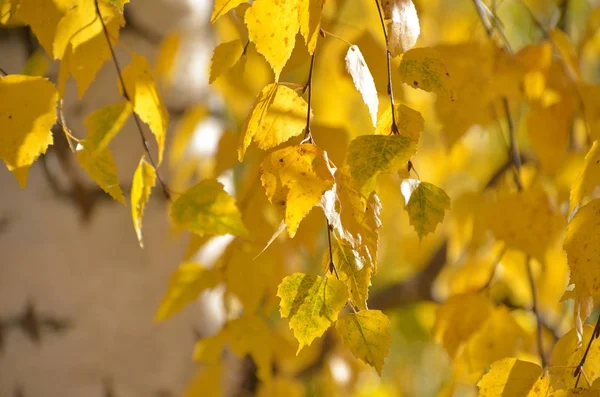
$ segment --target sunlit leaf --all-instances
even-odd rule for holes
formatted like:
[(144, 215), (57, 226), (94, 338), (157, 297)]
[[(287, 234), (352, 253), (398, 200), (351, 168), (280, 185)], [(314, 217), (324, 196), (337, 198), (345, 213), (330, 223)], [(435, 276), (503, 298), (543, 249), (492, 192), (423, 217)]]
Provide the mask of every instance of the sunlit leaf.
[(414, 227), (420, 239), (435, 231), (437, 225), (443, 221), (445, 211), (450, 210), (450, 199), (444, 190), (430, 183), (412, 179), (407, 179), (402, 182), (402, 192), (405, 196), (406, 203), (405, 208), (409, 215), (410, 224)]
[(583, 167), (572, 187), (569, 200), (570, 200), (569, 212), (571, 213), (581, 202), (584, 197), (590, 194), (597, 185), (600, 184), (600, 146), (599, 141), (594, 141), (592, 146), (586, 155)]
[(377, 92), (373, 78), (365, 60), (358, 46), (354, 45), (349, 48), (345, 58), (346, 64), (346, 68), (353, 80), (355, 87), (361, 94), (363, 99), (369, 110), (374, 127), (377, 123), (377, 118), (379, 101)]
[(111, 141), (121, 129), (132, 112), (132, 105), (127, 101), (123, 101), (118, 103), (107, 105), (89, 114), (86, 118), (84, 123), (87, 129), (86, 141), (93, 151), (100, 151), (105, 149)]
[(86, 141), (82, 141), (76, 148), (76, 157), (78, 162), (87, 173), (102, 189), (116, 200), (125, 205), (125, 199), (119, 183), (117, 172), (117, 167), (111, 151), (107, 148), (100, 150), (96, 150), (90, 145)]
[(213, 23), (219, 18), (224, 15), (231, 10), (242, 4), (247, 2), (247, 0), (215, 0), (213, 12), (211, 18), (211, 23)]
[[(415, 143), (419, 143), (420, 135), (424, 130), (424, 120), (420, 113), (404, 105), (395, 105), (395, 117), (398, 129), (401, 135), (411, 138)], [(378, 120), (375, 134), (380, 135), (391, 135), (393, 131), (392, 128), (392, 114), (391, 107), (388, 107)]]
[(412, 87), (434, 93), (447, 98), (454, 99), (455, 95), (451, 77), (440, 55), (435, 49), (429, 48), (416, 48), (406, 52), (402, 58), (399, 69), (400, 77), (402, 81)]
[(507, 358), (496, 362), (491, 366), (490, 370), (478, 383), (480, 397), (499, 397), (503, 396), (526, 397), (549, 397), (553, 396), (553, 391), (546, 376), (544, 376), (542, 369), (536, 364), (511, 358)]
[(219, 44), (215, 49), (212, 56), (210, 69), (209, 84), (211, 84), (222, 74), (233, 67), (243, 54), (244, 47), (240, 39), (228, 42)]
[(325, 0), (298, 0), (298, 7), (300, 28), (300, 32), (304, 38), (310, 54), (314, 52), (319, 34), (321, 23), (321, 13)]
[(144, 246), (142, 238), (142, 219), (145, 207), (150, 197), (151, 189), (155, 186), (156, 172), (154, 168), (143, 158), (142, 158), (134, 174), (131, 191), (131, 207), (133, 223), (140, 246), (143, 248)]

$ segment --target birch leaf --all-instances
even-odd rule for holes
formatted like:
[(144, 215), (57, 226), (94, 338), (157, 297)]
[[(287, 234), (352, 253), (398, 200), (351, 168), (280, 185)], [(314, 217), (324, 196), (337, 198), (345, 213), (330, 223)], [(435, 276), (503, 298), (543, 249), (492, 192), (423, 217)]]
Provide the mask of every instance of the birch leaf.
[[(398, 129), (401, 135), (408, 137), (418, 144), (420, 138), (420, 134), (424, 131), (424, 120), (421, 114), (417, 111), (404, 105), (396, 105), (394, 111)], [(390, 105), (378, 120), (375, 133), (377, 135), (392, 135), (392, 109)]]
[(144, 246), (142, 236), (142, 219), (144, 212), (145, 206), (149, 199), (151, 193), (151, 189), (155, 186), (156, 172), (154, 168), (142, 157), (133, 177), (131, 193), (131, 205), (132, 217), (139, 244), (143, 248)]
[(321, 23), (321, 13), (325, 0), (298, 0), (299, 21), (300, 25), (300, 32), (304, 38), (310, 54), (314, 52), (319, 34)]
[(108, 148), (98, 151), (88, 145), (86, 141), (82, 141), (76, 148), (76, 157), (78, 162), (91, 178), (107, 193), (122, 204), (126, 205), (124, 196), (120, 186), (117, 174), (117, 167), (112, 153)]
[(247, 0), (215, 0), (213, 12), (211, 16), (211, 23), (213, 23), (222, 16), (231, 10), (242, 4), (247, 2)]
[(388, 38), (388, 48), (392, 56), (397, 56), (402, 54), (409, 50), (415, 45), (420, 33), (420, 24), (416, 9), (412, 0), (383, 0), (382, 3), (385, 17), (391, 21), (387, 24)]
[(266, 157), (261, 166), (261, 182), (271, 203), (281, 207), (290, 237), (294, 237), (300, 223), (313, 207), (318, 205), (324, 193), (333, 187), (334, 179), (328, 164), (325, 152), (310, 143), (282, 149), (272, 153)]
[(406, 201), (405, 208), (409, 215), (410, 224), (414, 227), (420, 239), (435, 231), (437, 225), (443, 221), (445, 211), (450, 209), (450, 199), (444, 190), (430, 183), (411, 179), (402, 181), (402, 191)]
[(105, 149), (111, 141), (121, 129), (131, 114), (132, 112), (132, 105), (127, 101), (123, 101), (118, 103), (107, 105), (89, 114), (85, 119), (84, 124), (87, 129), (86, 141), (90, 147), (95, 151), (100, 151)]
[(494, 397), (503, 396), (526, 397), (550, 397), (554, 395), (548, 379), (543, 373), (542, 368), (533, 363), (519, 360), (515, 358), (506, 358), (496, 362), (491, 366), (490, 370), (478, 383), (480, 397)]
[(349, 48), (345, 58), (346, 64), (346, 68), (353, 80), (356, 89), (361, 93), (363, 100), (368, 107), (372, 122), (375, 127), (377, 123), (378, 107), (379, 102), (377, 92), (373, 78), (364, 58), (358, 46), (354, 45)]
[(278, 288), (277, 295), (281, 299), (280, 306), (281, 316), (289, 319), (290, 327), (299, 343), (298, 353), (305, 346), (309, 346), (315, 338), (319, 337), (337, 320), (338, 314), (345, 305), (348, 298), (345, 285), (340, 281), (330, 277), (324, 278), (317, 276), (296, 273), (283, 279)]
[(345, 346), (352, 352), (354, 356), (375, 368), (380, 376), (385, 358), (388, 354), (391, 341), (391, 324), (387, 316), (378, 310), (362, 310), (355, 313), (351, 313), (340, 317), (336, 324), (336, 330)]
[(212, 56), (210, 69), (209, 84), (212, 84), (219, 76), (233, 67), (240, 58), (242, 56), (244, 48), (241, 40), (237, 39), (229, 42), (219, 44), (215, 49)]
[(595, 141), (586, 156), (583, 167), (572, 187), (570, 195), (570, 202), (569, 213), (571, 213), (581, 202), (584, 197), (590, 194), (597, 185), (600, 184), (600, 146), (599, 141)]
[(455, 95), (450, 75), (439, 53), (434, 48), (416, 48), (406, 52), (402, 58), (399, 69), (401, 81), (413, 87), (429, 92), (433, 92), (443, 97), (454, 100)]
[(308, 104), (293, 90), (285, 86), (274, 84), (270, 84), (264, 88), (258, 96), (251, 110), (246, 122), (245, 131), (241, 140), (238, 155), (240, 162), (244, 157), (247, 149), (253, 140), (259, 148), (265, 150), (276, 146), (287, 141), (292, 137), (302, 133), (306, 125), (306, 116), (308, 109)]
[(171, 218), (176, 226), (187, 229), (201, 236), (206, 234), (215, 235), (231, 234), (239, 236), (247, 235), (247, 231), (242, 222), (240, 213), (236, 205), (234, 198), (224, 191), (223, 185), (215, 180), (203, 180), (183, 193), (171, 206)]

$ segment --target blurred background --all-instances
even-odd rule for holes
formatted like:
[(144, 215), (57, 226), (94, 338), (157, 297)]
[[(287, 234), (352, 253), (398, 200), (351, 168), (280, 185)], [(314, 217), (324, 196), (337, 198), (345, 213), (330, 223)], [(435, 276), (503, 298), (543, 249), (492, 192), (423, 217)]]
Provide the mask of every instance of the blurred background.
[[(230, 297), (223, 287), (203, 294), (198, 301), (163, 323), (152, 322), (172, 273), (184, 258), (212, 267), (232, 240), (226, 236), (206, 241), (173, 232), (168, 219), (168, 203), (156, 187), (144, 217), (145, 250), (139, 248), (128, 209), (109, 198), (80, 171), (60, 132), (48, 153), (32, 167), (25, 191), (5, 168), (0, 166), (0, 397), (167, 397), (183, 395), (199, 368), (192, 360), (196, 340), (214, 334), (254, 297)], [(485, 283), (498, 249), (487, 235), (474, 235), (473, 209), (483, 188), (499, 183), (498, 171), (506, 167), (505, 123), (491, 118), (465, 125), (462, 137), (451, 135), (435, 109), (435, 96), (403, 85), (394, 77), (396, 100), (422, 112), (426, 124), (414, 165), (422, 179), (443, 187), (453, 200), (453, 211), (435, 233), (421, 240), (409, 225), (397, 175), (380, 178), (380, 195), (384, 207), (378, 273), (374, 278), (369, 307), (387, 310), (394, 326), (391, 352), (385, 364), (383, 380), (338, 346), (330, 348), (332, 335), (319, 339), (285, 370), (303, 381), (307, 395), (376, 395), (405, 396), (476, 396), (475, 382), (489, 362), (474, 363), (469, 376), (454, 377), (452, 363), (444, 348), (434, 342), (431, 334), (437, 303), (454, 294), (480, 288)], [(231, 194), (250, 196), (248, 208), (256, 208), (261, 219), (250, 219), (258, 244), (264, 246), (280, 223), (274, 211), (268, 210), (262, 189), (252, 190), (250, 175), (265, 155), (252, 148), (243, 164), (237, 164), (237, 138), (250, 107), (259, 91), (274, 79), (271, 68), (250, 44), (243, 65), (239, 63), (209, 86), (210, 61), (215, 45), (238, 39), (245, 44), (247, 35), (243, 22), (244, 4), (211, 26), (211, 0), (132, 0), (125, 8), (126, 25), (122, 30), (116, 56), (125, 63), (132, 51), (143, 54), (153, 63), (170, 119), (166, 161), (161, 170), (171, 189), (179, 193), (199, 179), (217, 177)], [(563, 29), (577, 48), (584, 79), (598, 80), (598, 2), (594, 0), (495, 0), (486, 2), (502, 22), (504, 32), (514, 51), (544, 39), (542, 26)], [(314, 137), (340, 166), (350, 139), (373, 131), (369, 114), (345, 69), (344, 57), (349, 45), (331, 36), (321, 40), (315, 72)], [(319, 272), (326, 243), (322, 217), (315, 210), (307, 217), (293, 242), (282, 235), (270, 255), (252, 262), (256, 247), (244, 254), (247, 261), (233, 269), (262, 292), (253, 308), (263, 304), (277, 321), (275, 287), (293, 268)], [(359, 46), (373, 75), (380, 95), (380, 114), (387, 108), (385, 47), (376, 8), (371, 0), (327, 0), (324, 13), (323, 29)], [(471, 0), (414, 0), (422, 27), (417, 47), (487, 42), (488, 38)], [(40, 73), (56, 83), (59, 66), (46, 57), (27, 27), (0, 28), (0, 67), (9, 73)], [(81, 101), (73, 80), (68, 83), (63, 114), (75, 136), (84, 136), (84, 118), (92, 111), (120, 99), (113, 65), (107, 61)], [(532, 300), (509, 251), (503, 260), (507, 276), (496, 284), (496, 295), (506, 299), (524, 331), (520, 350), (532, 351), (534, 327), (526, 307)], [(569, 278), (564, 254), (556, 253), (550, 278), (537, 269), (542, 308), (560, 335), (572, 325), (567, 306), (558, 303)], [(132, 176), (143, 150), (132, 119), (111, 144), (124, 191), (129, 191)], [(225, 395), (254, 395), (258, 386), (252, 361), (226, 352), (227, 367), (223, 382)], [(280, 80), (304, 85), (310, 59), (301, 36)], [(555, 184), (557, 201), (563, 200), (583, 158), (580, 152)], [(524, 137), (523, 151), (536, 157)], [(279, 322), (286, 338), (290, 339), (286, 323)], [(470, 256), (473, 243), (484, 250)], [(271, 267), (285, 260), (283, 269)]]

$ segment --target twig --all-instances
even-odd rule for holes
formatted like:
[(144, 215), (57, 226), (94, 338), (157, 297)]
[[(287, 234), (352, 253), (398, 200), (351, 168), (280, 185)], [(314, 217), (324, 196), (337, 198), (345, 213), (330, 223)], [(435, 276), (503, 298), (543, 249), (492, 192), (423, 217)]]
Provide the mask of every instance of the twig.
[[(123, 96), (126, 100), (132, 103), (131, 99), (127, 91), (125, 83), (120, 66), (117, 59), (114, 49), (110, 40), (110, 36), (108, 30), (104, 21), (98, 4), (98, 0), (95, 0), (95, 6), (97, 15), (101, 23), (103, 30), (111, 55), (116, 70), (119, 77), (120, 83), (122, 88)], [(164, 194), (167, 200), (171, 201), (171, 195), (169, 190), (159, 173), (158, 168), (151, 153), (143, 130), (141, 121), (136, 113), (134, 112), (133, 116), (139, 132), (142, 143), (151, 164), (155, 170), (157, 178), (162, 188)]]
[(379, 0), (375, 0), (384, 35), (386, 46), (387, 66), (388, 80), (387, 87), (388, 95), (390, 99), (392, 119), (392, 134), (398, 134), (400, 133), (397, 125), (395, 111), (395, 107), (392, 81), (391, 54), (388, 45), (388, 36), (385, 24), (384, 16), (379, 3)]
[(307, 83), (304, 90), (308, 89), (308, 107), (306, 119), (306, 124), (304, 137), (303, 142), (314, 144), (314, 140), (311, 131), (311, 113), (312, 101), (313, 77), (317, 47), (315, 46), (311, 59), (309, 74)]
[(537, 344), (542, 365), (542, 368), (547, 368), (547, 361), (544, 350), (543, 345), (543, 333), (541, 316), (539, 312), (537, 297), (537, 291), (531, 265), (531, 259), (529, 255), (527, 255), (525, 264), (527, 269), (528, 279), (531, 287), (532, 301), (532, 311), (536, 317), (537, 327)]
[(350, 46), (353, 46), (353, 44), (347, 40), (337, 35), (325, 30), (321, 28), (320, 31), (320, 32), (323, 36), (324, 37), (330, 36), (339, 40), (345, 43)]
[(4, 76), (8, 76), (8, 73), (6, 72), (1, 68), (0, 69), (0, 74), (1, 72)]
[(333, 260), (333, 253), (331, 237), (331, 233), (332, 227), (329, 222), (329, 221), (326, 216), (325, 218), (327, 226), (328, 239), (329, 257), (329, 271), (331, 274), (335, 274), (336, 278), (340, 281), (340, 278)]
[(577, 366), (574, 372), (573, 377), (577, 377), (575, 385), (575, 388), (577, 388), (581, 375), (583, 372), (583, 367), (586, 361), (589, 351), (594, 340), (600, 337), (600, 316), (596, 322), (594, 329), (587, 346), (583, 356), (580, 362)]

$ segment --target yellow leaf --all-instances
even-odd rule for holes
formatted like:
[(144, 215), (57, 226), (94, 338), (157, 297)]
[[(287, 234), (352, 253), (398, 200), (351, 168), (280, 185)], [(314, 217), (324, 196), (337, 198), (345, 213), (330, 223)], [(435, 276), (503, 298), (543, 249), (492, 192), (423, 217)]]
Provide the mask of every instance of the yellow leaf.
[(376, 310), (362, 310), (358, 312), (345, 315), (339, 318), (336, 324), (336, 331), (340, 336), (344, 344), (353, 354), (356, 357), (375, 368), (380, 376), (385, 358), (388, 354), (391, 341), (391, 324), (387, 316), (380, 311)]
[(87, 129), (86, 141), (90, 149), (96, 152), (104, 150), (121, 129), (132, 112), (132, 105), (127, 101), (123, 101), (118, 103), (107, 105), (89, 114), (85, 119), (84, 124)]
[(583, 323), (591, 313), (593, 306), (592, 302), (597, 301), (600, 297), (600, 267), (597, 265), (600, 261), (599, 253), (597, 248), (600, 244), (600, 226), (598, 222), (598, 217), (600, 213), (600, 199), (595, 199), (579, 209), (568, 225), (563, 246), (567, 254), (570, 271), (570, 282), (575, 284), (575, 305), (576, 323), (580, 332)]
[(65, 10), (61, 10), (54, 0), (28, 0), (26, 1), (21, 1), (17, 13), (17, 17), (30, 27), (47, 54), (53, 54), (53, 43), (58, 23), (61, 19)]
[(285, 220), (290, 237), (294, 237), (300, 223), (313, 207), (317, 205), (324, 193), (333, 187), (334, 180), (326, 158), (326, 154), (316, 146), (309, 144), (303, 144), (282, 149), (274, 152), (267, 156), (261, 166), (261, 182), (271, 203), (278, 205), (285, 214)]
[(572, 187), (570, 195), (570, 199), (569, 213), (571, 213), (581, 202), (584, 197), (590, 194), (597, 185), (600, 184), (600, 146), (599, 141), (594, 141), (592, 146), (586, 155), (583, 167)]
[(260, 149), (266, 150), (285, 142), (292, 137), (301, 134), (306, 125), (306, 118), (308, 107), (307, 103), (293, 90), (285, 86), (274, 84), (270, 84), (263, 89), (257, 98), (246, 121), (245, 131), (241, 139), (238, 154), (240, 162), (244, 158), (245, 152), (253, 140)]
[(572, 128), (573, 108), (562, 101), (546, 107), (538, 103), (533, 103), (527, 118), (528, 135), (533, 149), (536, 153), (543, 168), (550, 174), (556, 174), (560, 169), (566, 158), (569, 145), (569, 136)]
[(194, 360), (209, 363), (214, 363), (218, 362), (222, 354), (222, 350), (224, 346), (227, 342), (227, 335), (223, 332), (218, 332), (220, 333), (204, 338), (200, 339), (196, 344), (194, 348)]
[(549, 383), (548, 378), (544, 376), (542, 369), (536, 364), (511, 358), (506, 358), (492, 364), (490, 370), (478, 383), (480, 397), (500, 397), (504, 396), (519, 397), (552, 397), (554, 393)]
[(123, 70), (122, 75), (125, 82), (125, 88), (133, 105), (134, 112), (139, 116), (141, 120), (148, 124), (158, 143), (158, 166), (162, 162), (168, 121), (168, 114), (156, 88), (151, 72), (150, 66), (146, 58), (135, 53), (132, 58), (132, 62)]
[(117, 174), (117, 167), (111, 151), (107, 148), (100, 150), (96, 150), (84, 140), (76, 147), (76, 157), (78, 162), (91, 178), (107, 193), (122, 204), (126, 205), (124, 196), (120, 186)]
[(405, 208), (409, 215), (410, 224), (414, 227), (420, 239), (430, 233), (434, 232), (438, 224), (443, 221), (445, 211), (450, 209), (450, 199), (444, 190), (430, 183), (412, 179), (407, 179), (402, 182), (402, 192), (405, 197)]
[[(74, 52), (80, 45), (97, 37), (102, 37), (107, 46), (102, 24), (96, 12), (95, 0), (75, 0), (67, 8), (66, 13), (57, 25), (55, 36), (53, 42), (53, 49), (52, 53), (55, 59), (62, 59), (70, 43)], [(105, 25), (107, 26), (116, 20), (119, 26), (124, 25), (123, 17), (115, 7), (102, 0), (98, 0), (98, 5)]]
[(314, 52), (318, 38), (321, 24), (321, 16), (322, 10), (325, 0), (298, 0), (298, 6), (300, 28), (300, 32), (304, 38), (310, 54)]
[[(371, 274), (373, 269), (369, 264), (364, 263), (358, 252), (357, 252), (349, 245), (343, 242), (333, 241), (332, 242), (332, 259), (340, 279), (345, 284), (347, 288), (350, 299), (359, 310), (367, 310), (368, 289), (371, 284)], [(330, 261), (329, 252), (325, 252), (323, 256), (322, 265), (325, 273), (329, 272)]]
[(337, 320), (338, 314), (345, 305), (348, 298), (345, 285), (340, 281), (330, 277), (324, 278), (317, 276), (296, 273), (283, 279), (278, 288), (277, 296), (281, 298), (280, 307), (281, 317), (289, 319), (290, 327), (299, 343), (298, 353), (305, 346), (309, 346), (315, 338), (319, 337)]
[(261, 256), (261, 260), (253, 260), (256, 256), (256, 250), (251, 250), (245, 244), (231, 244), (231, 251), (226, 251), (224, 255), (227, 255), (228, 259), (226, 271), (227, 283), (227, 291), (237, 296), (243, 306), (246, 313), (254, 313), (264, 299), (272, 268), (265, 256)]
[(54, 85), (44, 78), (18, 75), (11, 75), (4, 77), (0, 77), (0, 132), (0, 157), (10, 171), (21, 170), (15, 174), (22, 188), (27, 184), (27, 170), (40, 155), (45, 153), (49, 145), (54, 143), (50, 129), (56, 120), (56, 103), (58, 99), (58, 94)]
[(448, 352), (451, 358), (455, 357), (461, 348), (481, 327), (492, 312), (493, 307), (490, 301), (486, 298), (477, 294), (465, 294), (454, 296), (449, 299), (438, 308), (436, 319), (433, 331), (435, 340), (442, 344)]
[(379, 101), (377, 92), (373, 78), (365, 60), (358, 46), (354, 45), (349, 48), (345, 58), (346, 68), (350, 75), (357, 90), (361, 93), (363, 100), (367, 106), (372, 120), (373, 126), (377, 126), (377, 118)]
[(178, 268), (171, 276), (167, 291), (161, 302), (160, 306), (155, 317), (155, 321), (162, 321), (179, 311), (186, 305), (196, 300), (203, 291), (214, 288), (219, 284), (221, 275), (217, 268), (206, 269), (201, 264), (190, 262), (181, 263)]
[(399, 69), (401, 81), (415, 88), (438, 94), (438, 96), (453, 100), (455, 99), (455, 95), (450, 74), (444, 63), (440, 54), (434, 48), (416, 48), (406, 52), (402, 58)]
[(232, 9), (242, 4), (247, 2), (247, 0), (215, 0), (213, 12), (211, 18), (211, 23), (213, 23), (219, 18), (226, 13)]
[(566, 33), (559, 29), (554, 29), (549, 32), (550, 39), (567, 66), (571, 74), (576, 78), (581, 78), (581, 76), (578, 64), (578, 57), (577, 52)]
[[(572, 329), (559, 340), (555, 345), (552, 353), (551, 364), (554, 368), (551, 373), (551, 383), (554, 389), (569, 389), (574, 387), (576, 379), (573, 375), (574, 369), (580, 363), (590, 339), (593, 335), (593, 327), (586, 324), (583, 328), (583, 339), (578, 338), (577, 329)], [(585, 377), (589, 380), (590, 384), (600, 377), (600, 344), (593, 342), (587, 355), (583, 370)], [(586, 388), (586, 380), (582, 377), (578, 385)]]
[(215, 180), (203, 180), (183, 193), (171, 206), (171, 218), (176, 226), (185, 228), (201, 236), (207, 234), (217, 235), (230, 234), (242, 236), (248, 234), (242, 222), (240, 213), (235, 203), (235, 199), (223, 190), (223, 185)]
[(257, 395), (259, 397), (305, 397), (305, 388), (302, 382), (294, 379), (290, 379), (282, 377), (276, 377), (268, 382), (262, 383), (259, 387)]
[(13, 21), (13, 19), (17, 12), (19, 5), (19, 0), (0, 0), (0, 23), (9, 26)]
[(144, 248), (142, 236), (142, 219), (146, 203), (148, 202), (151, 193), (151, 189), (155, 186), (156, 174), (155, 169), (142, 157), (133, 177), (131, 193), (131, 209), (134, 226), (139, 243), (142, 248)]
[(203, 367), (197, 371), (190, 383), (186, 388), (183, 397), (202, 397), (206, 396), (217, 397), (221, 397), (225, 394), (223, 393), (224, 385), (223, 367), (221, 363)]
[(166, 36), (161, 43), (156, 57), (155, 70), (155, 74), (160, 81), (165, 84), (170, 84), (172, 80), (174, 69), (181, 44), (182, 35), (178, 32), (173, 32), (166, 35)]
[(210, 69), (209, 84), (211, 84), (222, 74), (233, 67), (243, 54), (244, 47), (240, 39), (228, 42), (219, 44), (215, 49), (212, 56)]
[(202, 106), (196, 106), (187, 110), (181, 118), (173, 134), (173, 138), (169, 150), (169, 161), (171, 166), (174, 167), (182, 163), (191, 144), (190, 142), (196, 130), (197, 125), (209, 115), (209, 110)]
[(292, 53), (295, 43), (295, 37), (299, 29), (299, 17), (297, 5), (297, 0), (279, 0), (276, 2), (269, 0), (256, 0), (248, 10), (245, 15), (245, 19), (248, 30), (248, 37), (255, 45), (258, 52), (264, 56), (271, 66), (275, 74), (275, 81), (278, 81), (281, 71), (290, 57)]
[(487, 220), (488, 225), (497, 239), (504, 241), (509, 248), (519, 249), (543, 263), (545, 259), (545, 253), (555, 240), (564, 227), (564, 218), (553, 209), (546, 194), (542, 188), (536, 185), (522, 192), (508, 194), (491, 203), (482, 211)]
[[(418, 144), (420, 138), (420, 134), (424, 131), (424, 120), (422, 116), (419, 112), (404, 105), (395, 105), (395, 117), (400, 134), (409, 138)], [(377, 135), (392, 135), (392, 114), (391, 107), (390, 105), (378, 120), (375, 133)]]
[(260, 317), (252, 315), (246, 315), (229, 322), (224, 330), (228, 344), (233, 352), (240, 357), (248, 355), (252, 357), (258, 368), (257, 373), (258, 378), (263, 381), (267, 381), (271, 378), (272, 368), (272, 358), (273, 354), (271, 340), (271, 331), (265, 320)]
[(393, 173), (405, 166), (410, 158), (416, 152), (416, 143), (410, 138), (400, 135), (385, 136), (383, 135), (365, 135), (356, 138), (350, 142), (346, 160), (352, 177), (355, 181), (360, 192), (365, 197), (369, 197), (370, 193), (376, 189), (376, 179), (379, 174), (386, 173)]
[(578, 91), (581, 98), (583, 109), (583, 113), (585, 117), (585, 121), (589, 128), (589, 135), (592, 140), (600, 140), (600, 85), (596, 84), (587, 84), (583, 83), (578, 85)]
[(37, 50), (29, 57), (22, 71), (22, 75), (34, 76), (38, 76), (42, 77), (46, 75), (48, 71), (50, 65), (49, 64), (48, 59), (43, 50)]

